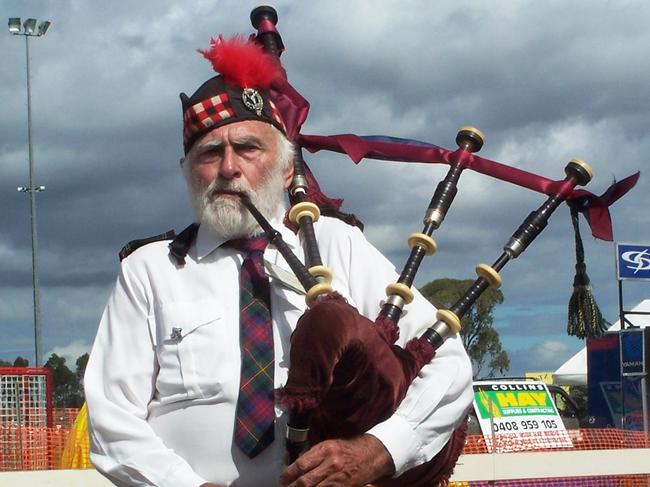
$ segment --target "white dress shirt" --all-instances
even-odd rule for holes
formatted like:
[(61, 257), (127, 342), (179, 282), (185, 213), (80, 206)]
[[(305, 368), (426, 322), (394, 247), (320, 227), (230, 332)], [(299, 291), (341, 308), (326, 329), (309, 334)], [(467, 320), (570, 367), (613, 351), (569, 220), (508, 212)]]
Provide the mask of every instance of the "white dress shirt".
[[(232, 442), (240, 375), (238, 277), (243, 255), (201, 228), (182, 267), (169, 258), (168, 241), (151, 243), (137, 250), (122, 262), (120, 273), (101, 320), (85, 375), (85, 389), (90, 418), (92, 451), (91, 458), (96, 467), (119, 486), (197, 487), (206, 482), (243, 487), (276, 486), (283, 463), (286, 414), (277, 408), (275, 441), (253, 460), (245, 456)], [(395, 414), (369, 431), (383, 443), (392, 456), (398, 474), (433, 457), (442, 448), (472, 402), (471, 365), (459, 338), (451, 338), (438, 350), (432, 362), (423, 369)], [(323, 261), (334, 274), (333, 287), (364, 315), (374, 320), (379, 312), (386, 285), (397, 280), (395, 269), (365, 238), (359, 230), (335, 219), (323, 217), (314, 225)], [(287, 379), (290, 335), (306, 307), (304, 297), (276, 278), (270, 279), (275, 355), (275, 387), (281, 387)], [(435, 322), (435, 308), (416, 291), (414, 301), (406, 306), (400, 324), (400, 345)], [(276, 219), (273, 223), (287, 243), (302, 260), (303, 253), (297, 236)], [(264, 253), (266, 261), (290, 272), (284, 259), (271, 244)]]

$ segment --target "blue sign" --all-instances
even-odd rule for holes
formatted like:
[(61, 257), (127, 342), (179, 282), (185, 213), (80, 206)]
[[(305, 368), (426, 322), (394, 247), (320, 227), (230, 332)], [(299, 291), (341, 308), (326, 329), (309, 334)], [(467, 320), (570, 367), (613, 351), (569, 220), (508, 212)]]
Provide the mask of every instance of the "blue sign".
[(617, 271), (618, 279), (650, 279), (650, 245), (617, 244)]
[(645, 337), (643, 328), (637, 329), (626, 329), (619, 332), (620, 341), (621, 363), (621, 371), (622, 375), (643, 375), (645, 372), (645, 355), (644, 345)]

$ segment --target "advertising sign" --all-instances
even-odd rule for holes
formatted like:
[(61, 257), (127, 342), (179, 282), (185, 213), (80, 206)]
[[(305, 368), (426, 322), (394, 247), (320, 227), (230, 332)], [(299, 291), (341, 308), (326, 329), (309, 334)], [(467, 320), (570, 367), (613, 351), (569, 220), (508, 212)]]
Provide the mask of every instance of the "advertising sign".
[(626, 279), (650, 279), (650, 245), (642, 245), (618, 243), (616, 246), (617, 250), (617, 275), (619, 280)]
[(645, 375), (645, 340), (644, 329), (639, 328), (637, 329), (631, 329), (621, 330), (619, 335), (620, 341), (621, 365), (621, 372), (623, 376), (632, 375)]
[[(621, 385), (620, 381), (615, 381), (613, 382), (601, 382), (599, 383), (603, 398), (607, 407), (611, 421), (607, 426), (610, 427), (612, 426), (621, 427), (621, 420), (623, 413)], [(604, 425), (596, 423), (599, 427)]]
[(493, 451), (498, 453), (543, 448), (551, 448), (572, 447), (572, 443), (546, 385), (542, 382), (522, 381), (482, 381), (474, 383), (474, 408), (489, 452)]
[(620, 428), (622, 411), (620, 380), (621, 376), (620, 365), (620, 354), (619, 337), (617, 332), (609, 332), (600, 337), (587, 339), (587, 360), (588, 394), (587, 406), (590, 426), (596, 428)]

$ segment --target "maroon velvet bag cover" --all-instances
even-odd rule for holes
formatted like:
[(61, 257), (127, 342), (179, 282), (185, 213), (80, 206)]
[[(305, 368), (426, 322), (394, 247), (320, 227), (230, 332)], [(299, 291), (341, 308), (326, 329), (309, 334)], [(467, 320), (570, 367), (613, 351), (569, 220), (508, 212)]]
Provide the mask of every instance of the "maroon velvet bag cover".
[[(405, 348), (394, 345), (381, 327), (362, 315), (339, 295), (335, 293), (321, 299), (302, 316), (291, 338), (290, 368), (286, 386), (278, 391), (278, 400), (286, 408), (300, 412), (311, 412), (310, 440), (314, 443), (327, 439), (352, 437), (364, 433), (373, 426), (391, 416), (404, 397), (409, 386), (424, 364), (429, 362), (434, 351), (416, 339), (410, 341)], [(410, 470), (400, 477), (380, 483), (386, 486), (430, 486), (448, 479), (464, 444), (465, 426), (464, 421), (443, 449), (429, 462)]]

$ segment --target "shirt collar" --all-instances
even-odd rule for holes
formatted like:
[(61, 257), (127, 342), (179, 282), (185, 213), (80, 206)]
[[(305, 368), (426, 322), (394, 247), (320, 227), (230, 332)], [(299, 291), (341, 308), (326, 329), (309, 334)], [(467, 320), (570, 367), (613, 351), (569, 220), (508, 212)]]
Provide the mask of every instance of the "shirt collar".
[[(226, 242), (228, 240), (221, 237), (217, 236), (202, 226), (200, 226), (197, 235), (195, 243), (197, 261), (200, 261)], [(283, 206), (278, 211), (275, 217), (269, 220), (272, 226), (281, 233), (283, 239), (292, 250), (296, 250), (299, 244), (297, 235), (290, 229), (284, 225), (284, 216), (287, 209)]]

